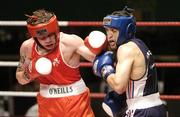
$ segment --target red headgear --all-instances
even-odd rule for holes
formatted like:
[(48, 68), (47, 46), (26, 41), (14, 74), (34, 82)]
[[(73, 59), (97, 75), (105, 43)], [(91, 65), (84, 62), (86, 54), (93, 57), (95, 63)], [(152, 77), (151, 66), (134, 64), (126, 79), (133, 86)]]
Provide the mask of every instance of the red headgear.
[(55, 15), (49, 20), (50, 21), (46, 23), (42, 23), (35, 25), (27, 24), (27, 28), (31, 36), (34, 37), (45, 35), (48, 35), (52, 33), (56, 33), (56, 35), (59, 31), (59, 28), (57, 19)]

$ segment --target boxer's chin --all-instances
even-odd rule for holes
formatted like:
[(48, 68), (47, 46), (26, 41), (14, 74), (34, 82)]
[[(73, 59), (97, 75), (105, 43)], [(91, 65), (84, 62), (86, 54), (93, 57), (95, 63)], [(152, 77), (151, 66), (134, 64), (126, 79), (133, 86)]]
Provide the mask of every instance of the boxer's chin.
[(55, 49), (55, 44), (50, 44), (52, 45), (48, 45), (44, 47), (46, 50), (50, 51)]
[(109, 46), (111, 50), (116, 50), (117, 48), (117, 47), (116, 43), (112, 42), (108, 44), (110, 45)]

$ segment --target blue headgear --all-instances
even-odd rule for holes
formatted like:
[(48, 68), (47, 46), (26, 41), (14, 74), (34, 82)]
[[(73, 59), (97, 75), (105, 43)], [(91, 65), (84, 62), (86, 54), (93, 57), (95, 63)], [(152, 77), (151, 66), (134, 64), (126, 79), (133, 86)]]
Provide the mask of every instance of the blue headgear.
[(134, 16), (130, 15), (132, 16), (122, 16), (110, 15), (106, 15), (108, 16), (104, 17), (103, 22), (103, 26), (106, 27), (114, 28), (118, 30), (119, 30), (119, 34), (117, 42), (117, 46), (121, 45), (122, 44), (126, 41), (130, 39), (134, 38), (136, 30), (136, 25)]

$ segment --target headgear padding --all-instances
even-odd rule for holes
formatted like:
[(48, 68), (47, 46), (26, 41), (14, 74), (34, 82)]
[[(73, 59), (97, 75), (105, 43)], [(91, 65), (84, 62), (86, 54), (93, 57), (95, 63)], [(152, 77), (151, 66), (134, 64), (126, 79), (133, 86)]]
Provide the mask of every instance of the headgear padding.
[(48, 35), (52, 33), (58, 33), (59, 31), (58, 22), (56, 16), (54, 15), (48, 22), (42, 23), (35, 25), (27, 24), (27, 27), (29, 32), (32, 37), (35, 37), (44, 35)]
[(130, 15), (132, 16), (122, 16), (110, 15), (106, 15), (108, 16), (104, 17), (103, 22), (103, 26), (106, 27), (114, 28), (118, 30), (119, 30), (119, 34), (117, 42), (117, 46), (121, 45), (122, 44), (127, 40), (133, 38), (134, 38), (136, 29), (136, 25), (134, 16)]

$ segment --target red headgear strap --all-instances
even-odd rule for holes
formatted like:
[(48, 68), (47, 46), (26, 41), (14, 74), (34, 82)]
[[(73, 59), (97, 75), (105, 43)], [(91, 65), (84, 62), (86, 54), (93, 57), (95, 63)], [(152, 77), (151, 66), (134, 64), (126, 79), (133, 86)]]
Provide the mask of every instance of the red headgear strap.
[(32, 37), (35, 37), (44, 35), (48, 35), (52, 33), (58, 33), (59, 32), (59, 28), (57, 19), (55, 15), (48, 21), (50, 22), (44, 23), (43, 23), (35, 25), (27, 24), (27, 27), (29, 32)]

